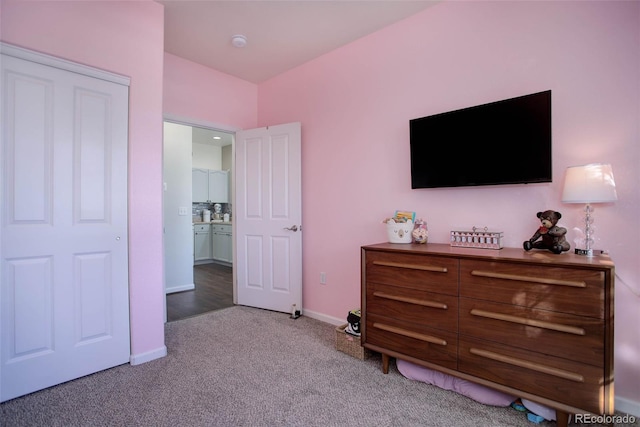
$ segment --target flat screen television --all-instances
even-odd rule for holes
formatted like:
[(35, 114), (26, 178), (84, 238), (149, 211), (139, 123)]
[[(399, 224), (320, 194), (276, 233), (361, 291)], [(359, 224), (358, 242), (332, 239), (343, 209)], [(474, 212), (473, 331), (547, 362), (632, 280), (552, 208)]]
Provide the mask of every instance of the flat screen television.
[(411, 183), (413, 189), (427, 188), (477, 186), (552, 182), (551, 90), (410, 120)]

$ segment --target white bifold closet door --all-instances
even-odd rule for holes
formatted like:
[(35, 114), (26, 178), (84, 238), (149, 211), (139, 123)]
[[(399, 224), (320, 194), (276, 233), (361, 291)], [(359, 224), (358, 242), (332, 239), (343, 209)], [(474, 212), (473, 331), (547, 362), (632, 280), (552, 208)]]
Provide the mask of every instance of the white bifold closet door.
[(1, 168), (0, 288), (0, 402), (127, 362), (130, 357), (127, 210), (128, 78), (125, 83), (109, 81), (78, 72), (82, 67), (61, 60), (61, 67), (72, 66), (73, 72), (58, 68), (55, 58), (47, 57), (45, 62), (22, 59), (22, 51), (2, 44), (1, 140), (0, 161)]

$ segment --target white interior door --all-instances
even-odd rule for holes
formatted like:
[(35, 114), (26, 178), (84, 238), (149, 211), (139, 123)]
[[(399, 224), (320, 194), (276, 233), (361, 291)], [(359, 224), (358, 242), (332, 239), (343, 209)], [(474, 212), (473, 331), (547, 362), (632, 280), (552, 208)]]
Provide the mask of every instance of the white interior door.
[(302, 249), (301, 210), (301, 128), (300, 123), (287, 124), (236, 132), (235, 144), (236, 197), (234, 209), (234, 220), (236, 228), (236, 254), (237, 300), (238, 304), (291, 313), (294, 304), (299, 312), (302, 308)]
[(10, 399), (129, 361), (130, 351), (129, 336), (127, 229), (127, 184), (128, 86), (2, 54), (2, 130), (0, 150), (1, 178), (0, 279), (0, 401)]

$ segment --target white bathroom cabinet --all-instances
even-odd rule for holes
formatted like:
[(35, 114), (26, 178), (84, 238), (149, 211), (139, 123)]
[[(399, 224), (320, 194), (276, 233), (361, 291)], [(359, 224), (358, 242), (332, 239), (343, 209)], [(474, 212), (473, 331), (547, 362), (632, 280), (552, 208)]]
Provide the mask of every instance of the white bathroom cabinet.
[(214, 262), (215, 261), (232, 264), (232, 232), (230, 224), (212, 224), (211, 227), (212, 249)]
[(207, 261), (212, 259), (212, 248), (211, 241), (210, 224), (198, 224), (194, 226), (194, 262), (203, 261)]

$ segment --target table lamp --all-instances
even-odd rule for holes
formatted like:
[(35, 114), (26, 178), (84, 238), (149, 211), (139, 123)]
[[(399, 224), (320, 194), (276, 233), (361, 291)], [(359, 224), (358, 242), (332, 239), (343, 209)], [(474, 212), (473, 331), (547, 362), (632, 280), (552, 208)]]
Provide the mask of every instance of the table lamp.
[(580, 255), (593, 256), (593, 251), (592, 247), (594, 230), (593, 225), (593, 214), (594, 210), (591, 204), (613, 202), (617, 200), (614, 178), (611, 165), (600, 163), (595, 163), (586, 165), (567, 167), (565, 174), (565, 180), (562, 198), (563, 203), (582, 203), (586, 204), (584, 211), (584, 239), (585, 249), (580, 249), (576, 248), (575, 253)]

